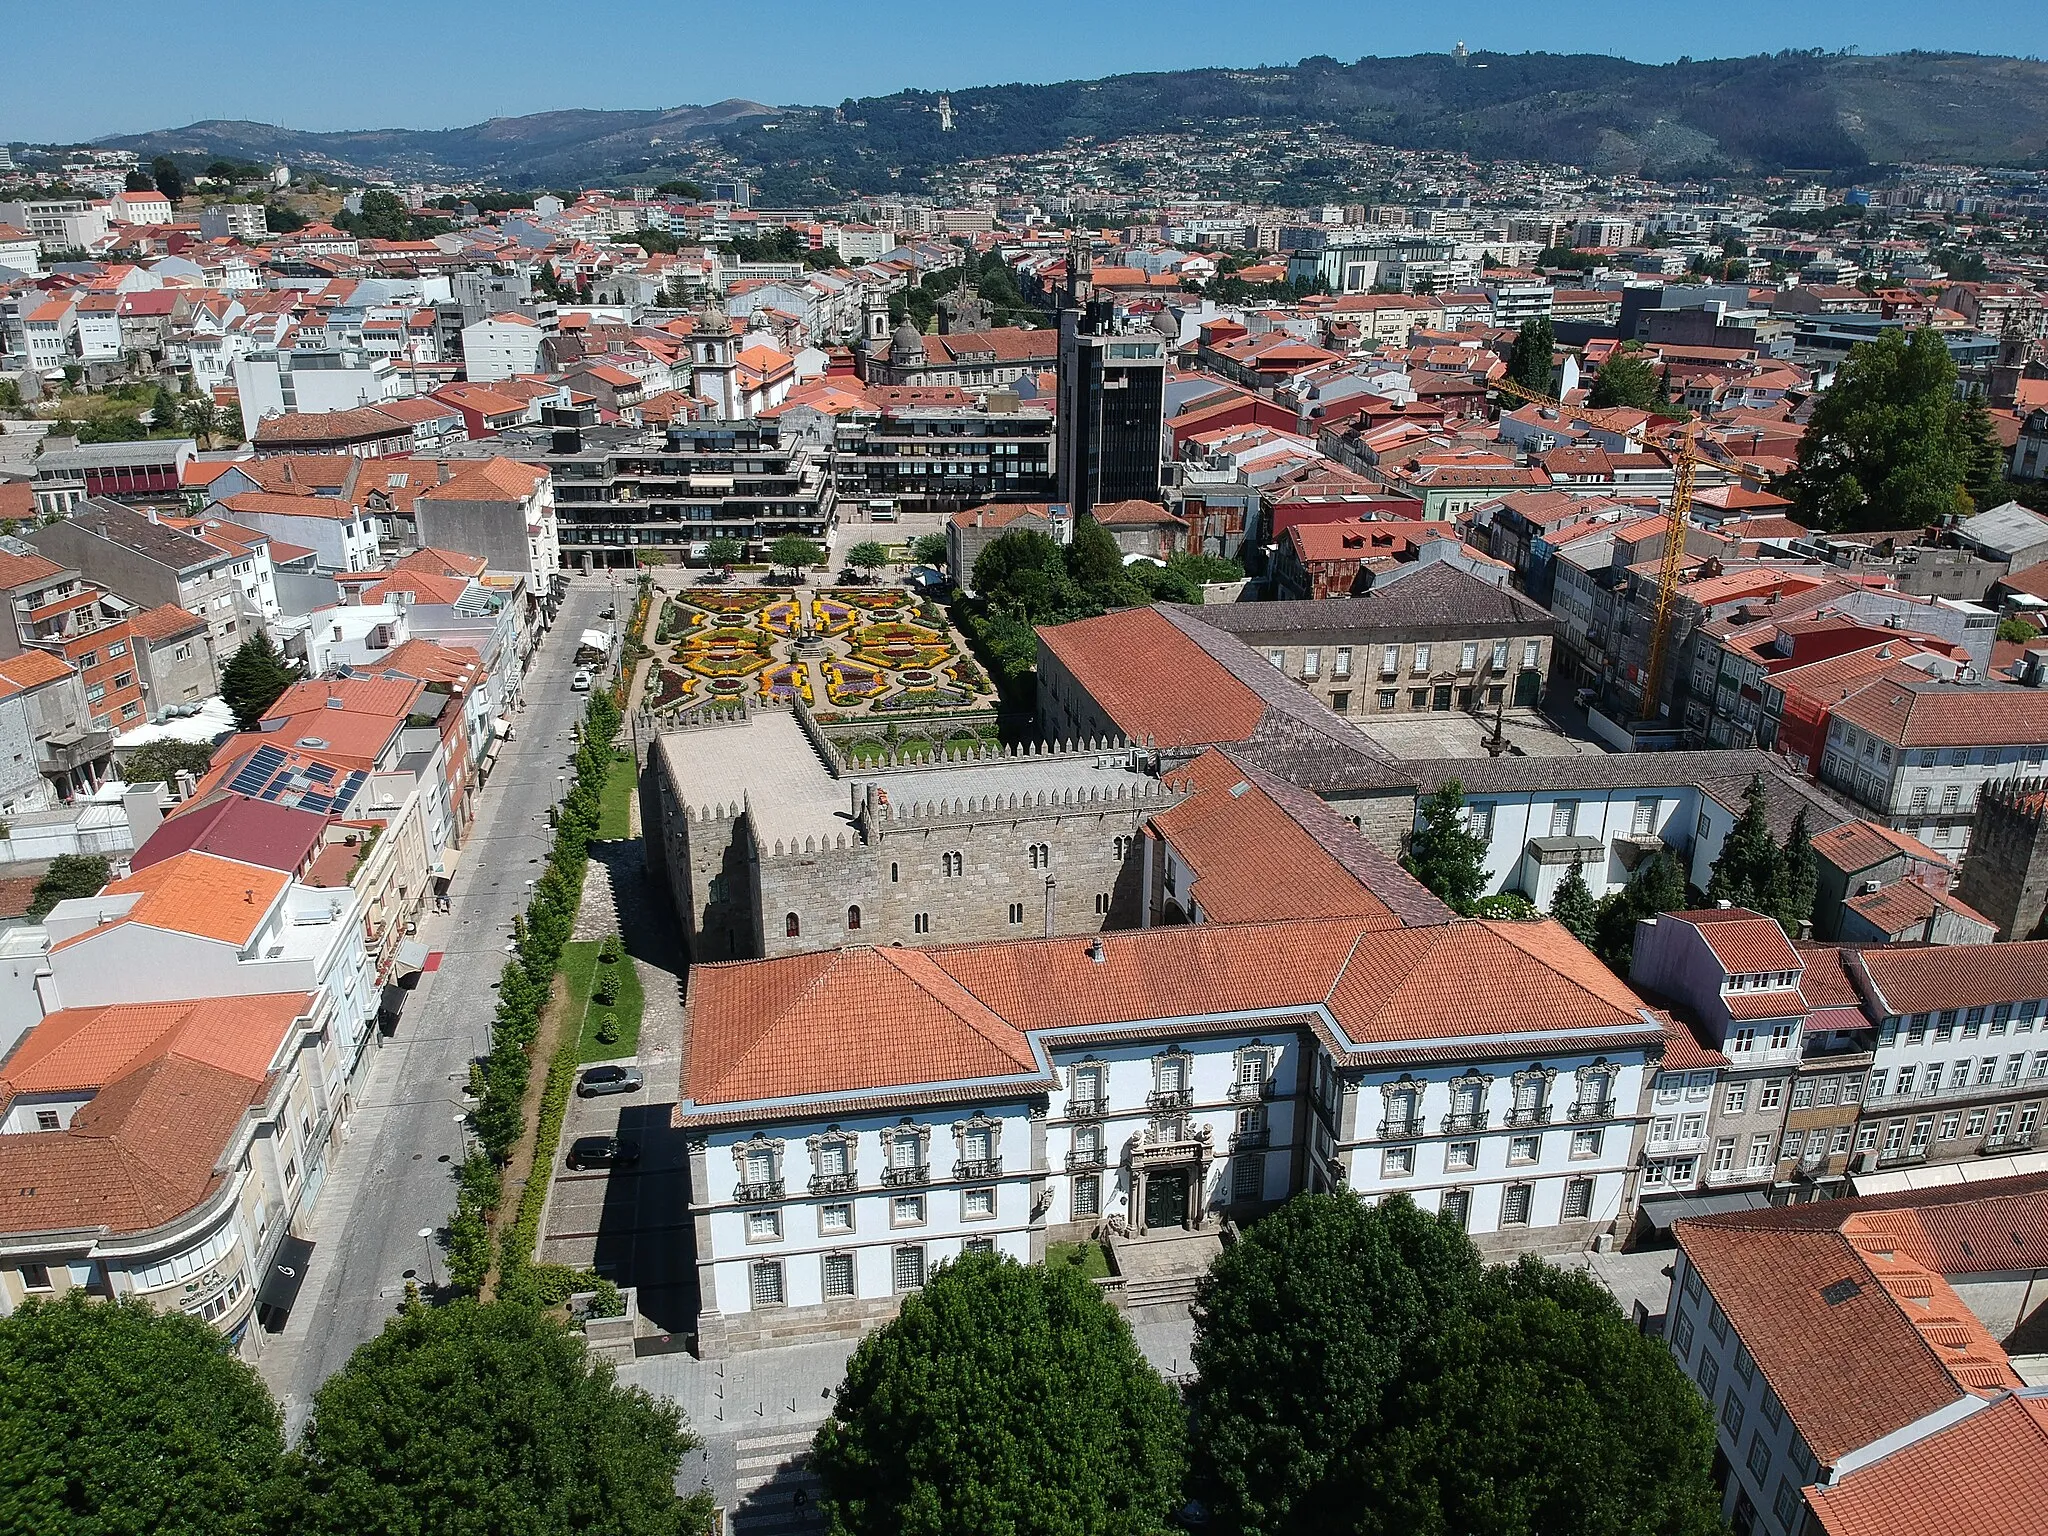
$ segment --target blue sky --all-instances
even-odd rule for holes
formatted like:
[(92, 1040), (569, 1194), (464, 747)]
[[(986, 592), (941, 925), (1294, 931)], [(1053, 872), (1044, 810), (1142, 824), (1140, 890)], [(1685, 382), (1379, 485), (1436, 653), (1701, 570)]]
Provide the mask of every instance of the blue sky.
[(1300, 0), (1292, 6), (1201, 0), (1166, 5), (1045, 0), (1019, 5), (927, 0), (788, 0), (760, 6), (619, 0), (592, 6), (473, 0), (312, 0), (291, 6), (235, 0), (176, 6), (160, 0), (57, 0), (16, 15), (6, 37), (10, 61), (0, 99), (0, 140), (65, 141), (217, 118), (249, 118), (304, 129), (459, 126), (491, 117), (570, 107), (661, 107), (740, 96), (777, 104), (826, 102), (909, 87), (951, 88), (1010, 80), (1042, 81), (1148, 69), (1289, 62), (1317, 52), (1340, 58), (1446, 50), (1461, 37), (1473, 48), (1617, 53), (1648, 61), (1854, 46), (1869, 54), (1915, 47), (2048, 56), (2048, 6), (2037, 0), (1716, 0), (1582, 0), (1565, 7), (1483, 0), (1418, 5), (1377, 0)]

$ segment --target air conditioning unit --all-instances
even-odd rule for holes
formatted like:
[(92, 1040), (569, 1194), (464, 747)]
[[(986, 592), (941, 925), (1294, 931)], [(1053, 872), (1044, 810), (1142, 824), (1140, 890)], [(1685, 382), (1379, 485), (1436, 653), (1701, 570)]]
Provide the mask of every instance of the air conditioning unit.
[(1861, 883), (1861, 894), (1866, 895), (1876, 894), (1882, 887), (1882, 882), (1875, 879), (1869, 879)]
[(1874, 1150), (1863, 1150), (1853, 1154), (1849, 1166), (1849, 1172), (1853, 1174), (1862, 1174), (1874, 1171), (1877, 1165), (1878, 1155)]

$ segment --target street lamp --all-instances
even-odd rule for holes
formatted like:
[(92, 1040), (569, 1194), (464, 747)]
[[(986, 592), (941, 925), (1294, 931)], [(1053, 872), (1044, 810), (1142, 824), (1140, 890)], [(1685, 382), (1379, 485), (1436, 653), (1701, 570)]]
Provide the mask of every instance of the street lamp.
[(431, 1282), (437, 1290), (439, 1286), (434, 1260), (432, 1241), (435, 1229), (430, 1227), (420, 1229), (418, 1234), (423, 1243), (427, 1255), (429, 1276)]

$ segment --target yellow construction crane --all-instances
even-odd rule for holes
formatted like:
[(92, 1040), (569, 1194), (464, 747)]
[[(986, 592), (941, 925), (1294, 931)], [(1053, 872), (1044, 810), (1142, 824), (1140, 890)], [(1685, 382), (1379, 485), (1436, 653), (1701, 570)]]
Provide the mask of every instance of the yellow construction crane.
[[(1644, 677), (1642, 704), (1645, 717), (1653, 719), (1669, 659), (1671, 629), (1685, 548), (1685, 531), (1693, 494), (1695, 468), (1702, 460), (1695, 450), (1692, 422), (1688, 421), (1673, 459), (1674, 487), (1666, 512), (1667, 523), (1665, 542), (1660, 562)], [(1561, 412), (1567, 409), (1558, 399), (1532, 391), (1508, 379), (1494, 380), (1493, 387), (1509, 397)]]

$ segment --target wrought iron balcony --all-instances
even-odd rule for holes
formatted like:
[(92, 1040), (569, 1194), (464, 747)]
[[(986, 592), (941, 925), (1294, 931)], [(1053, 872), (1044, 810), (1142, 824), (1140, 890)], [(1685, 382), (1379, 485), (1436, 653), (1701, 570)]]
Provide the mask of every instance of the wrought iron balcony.
[(913, 1166), (884, 1168), (881, 1181), (884, 1186), (895, 1188), (920, 1186), (929, 1183), (930, 1173), (928, 1165), (921, 1164)]
[(961, 1180), (977, 1180), (998, 1177), (1002, 1170), (1002, 1161), (999, 1156), (979, 1159), (963, 1159), (956, 1161), (954, 1168), (954, 1178)]
[(784, 1181), (776, 1179), (763, 1181), (745, 1182), (736, 1185), (735, 1200), (744, 1203), (757, 1203), (781, 1200), (784, 1196), (785, 1188)]
[(1981, 1151), (1986, 1154), (2028, 1149), (2036, 1144), (2037, 1135), (2034, 1130), (2024, 1132), (2010, 1131), (2004, 1134), (1988, 1136), (1982, 1144)]
[(1614, 1118), (1616, 1111), (1616, 1101), (1611, 1098), (1574, 1102), (1569, 1108), (1569, 1118), (1573, 1121), (1594, 1121)]
[(1107, 1113), (1108, 1100), (1106, 1095), (1086, 1096), (1075, 1095), (1068, 1098), (1067, 1105), (1067, 1116), (1071, 1119), (1095, 1119), (1103, 1117)]
[(1424, 1120), (1418, 1115), (1400, 1119), (1384, 1119), (1379, 1124), (1377, 1134), (1381, 1140), (1398, 1140), (1418, 1138), (1426, 1134)]
[(858, 1188), (858, 1178), (856, 1174), (849, 1172), (837, 1174), (816, 1174), (809, 1180), (809, 1192), (816, 1195), (854, 1193)]
[(1193, 1103), (1192, 1090), (1187, 1088), (1172, 1089), (1157, 1089), (1148, 1094), (1147, 1104), (1150, 1109), (1167, 1111), (1190, 1109)]
[(1228, 1091), (1228, 1096), (1232, 1101), (1269, 1100), (1275, 1097), (1277, 1092), (1273, 1078), (1267, 1075), (1254, 1082), (1234, 1081)]
[(1102, 1169), (1105, 1165), (1105, 1152), (1100, 1148), (1067, 1151), (1065, 1165), (1068, 1172), (1080, 1172)]
[(1488, 1117), (1485, 1110), (1452, 1112), (1444, 1117), (1442, 1127), (1444, 1133), (1472, 1132), (1486, 1129)]
[(1233, 1148), (1242, 1149), (1263, 1148), (1271, 1144), (1271, 1128), (1267, 1125), (1260, 1126), (1240, 1129), (1232, 1133), (1230, 1141)]
[(1521, 1107), (1510, 1109), (1507, 1113), (1505, 1123), (1511, 1127), (1539, 1126), (1550, 1123), (1552, 1116), (1552, 1108), (1548, 1105), (1530, 1107)]

